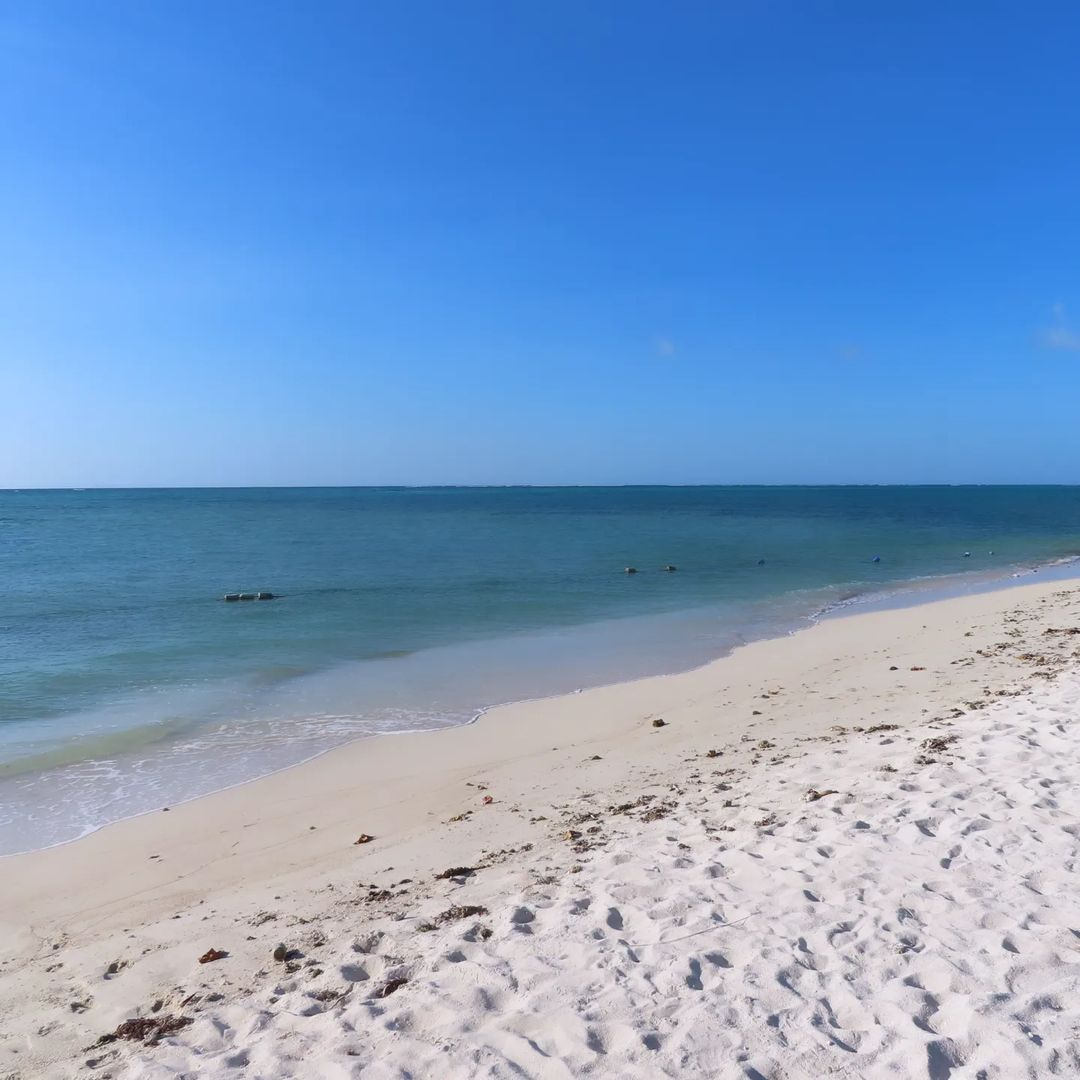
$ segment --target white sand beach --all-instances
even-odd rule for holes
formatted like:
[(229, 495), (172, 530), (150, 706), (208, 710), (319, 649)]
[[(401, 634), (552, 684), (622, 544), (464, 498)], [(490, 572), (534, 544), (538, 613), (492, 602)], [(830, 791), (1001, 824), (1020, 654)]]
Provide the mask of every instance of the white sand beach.
[(469, 728), (359, 742), (275, 776), (110, 827), (69, 845), (0, 861), (0, 1077), (372, 1077), (479, 1077), (1000, 1078), (1080, 1076), (1080, 585), (1044, 582), (910, 608), (839, 617), (787, 638), (755, 643), (698, 670), (495, 709)]

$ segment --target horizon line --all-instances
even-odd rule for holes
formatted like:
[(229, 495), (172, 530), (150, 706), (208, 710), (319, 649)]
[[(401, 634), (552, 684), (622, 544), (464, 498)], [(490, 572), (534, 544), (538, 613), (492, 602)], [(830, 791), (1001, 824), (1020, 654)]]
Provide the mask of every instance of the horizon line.
[(998, 487), (1019, 488), (1080, 488), (1080, 482), (973, 482), (877, 482), (845, 483), (834, 482), (792, 483), (775, 482), (657, 483), (566, 483), (444, 484), (432, 483), (398, 484), (226, 484), (136, 485), (72, 485), (0, 487), (0, 493), (59, 492), (153, 491), (346, 490), (541, 490), (639, 489), (780, 488), (986, 488)]

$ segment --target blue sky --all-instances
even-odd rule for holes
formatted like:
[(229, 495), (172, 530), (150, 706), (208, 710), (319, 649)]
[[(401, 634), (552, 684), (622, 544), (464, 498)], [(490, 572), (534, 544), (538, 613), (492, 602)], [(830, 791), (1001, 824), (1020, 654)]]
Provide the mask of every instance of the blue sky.
[(635, 2), (101, 3), (6, 0), (0, 17), (0, 486), (423, 483), (1080, 482), (1080, 9), (1069, 3), (641, 3)]

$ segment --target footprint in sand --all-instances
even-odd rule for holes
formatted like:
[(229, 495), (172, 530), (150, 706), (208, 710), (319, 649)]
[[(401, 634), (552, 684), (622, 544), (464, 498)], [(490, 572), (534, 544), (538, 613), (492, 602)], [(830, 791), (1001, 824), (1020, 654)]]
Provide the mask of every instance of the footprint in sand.
[[(847, 945), (850, 941), (847, 937), (853, 929), (855, 924), (852, 922), (844, 921), (839, 923), (832, 929), (827, 932), (826, 938), (830, 946), (837, 948)], [(839, 941), (840, 938), (845, 938), (845, 940)]]
[(725, 955), (717, 951), (706, 953), (704, 958), (715, 967), (723, 969), (730, 969), (732, 965)]
[(510, 919), (511, 923), (517, 928), (524, 928), (535, 920), (535, 914), (532, 910), (525, 906), (519, 906), (512, 913)]

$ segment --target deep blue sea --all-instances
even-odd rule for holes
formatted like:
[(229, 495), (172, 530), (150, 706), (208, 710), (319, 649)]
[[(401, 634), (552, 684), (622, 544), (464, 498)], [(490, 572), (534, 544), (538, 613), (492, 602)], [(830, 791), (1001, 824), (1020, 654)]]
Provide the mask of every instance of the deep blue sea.
[[(743, 640), (786, 632), (825, 610), (945, 583), (983, 583), (1070, 558), (1080, 552), (1080, 487), (620, 488), (245, 489), (0, 492), (0, 854), (61, 842), (118, 819), (264, 774), (363, 735), (413, 731), (463, 723), (491, 704), (700, 664)], [(225, 603), (223, 593), (270, 589), (273, 601)]]

